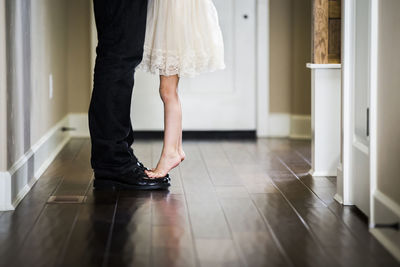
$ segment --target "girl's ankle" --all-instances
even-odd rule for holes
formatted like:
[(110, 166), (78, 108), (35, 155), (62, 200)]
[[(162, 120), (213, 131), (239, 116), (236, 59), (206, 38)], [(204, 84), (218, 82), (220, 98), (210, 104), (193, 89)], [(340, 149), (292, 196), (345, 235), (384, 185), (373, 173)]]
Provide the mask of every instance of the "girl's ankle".
[(179, 156), (179, 151), (177, 150), (173, 150), (169, 151), (164, 151), (161, 156), (164, 157), (172, 157)]

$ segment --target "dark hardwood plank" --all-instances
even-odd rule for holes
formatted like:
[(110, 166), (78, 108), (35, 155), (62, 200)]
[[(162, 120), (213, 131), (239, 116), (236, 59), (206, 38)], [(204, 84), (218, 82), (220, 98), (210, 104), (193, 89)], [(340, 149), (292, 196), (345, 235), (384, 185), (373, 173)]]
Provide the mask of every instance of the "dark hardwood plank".
[(235, 245), (222, 208), (219, 203), (216, 192), (213, 185), (203, 157), (197, 143), (187, 143), (185, 147), (185, 152), (190, 156), (190, 160), (185, 161), (181, 164), (180, 168), (183, 186), (185, 194), (193, 236), (195, 243), (194, 245), (196, 250), (197, 259), (200, 266), (240, 266), (242, 261)]
[(233, 235), (235, 241), (238, 246), (239, 247), (247, 266), (294, 266), (286, 256), (286, 252), (282, 248), (268, 228), (248, 195), (244, 196), (240, 193), (240, 197), (223, 195), (221, 202)]
[(86, 192), (93, 176), (93, 172), (90, 163), (90, 155), (91, 147), (90, 140), (86, 139), (81, 148), (78, 154), (76, 155), (71, 163), (70, 167), (68, 167), (68, 171), (64, 173), (64, 178), (61, 184), (57, 189), (54, 195), (60, 196), (65, 195), (85, 195)]
[(206, 166), (213, 185), (217, 186), (232, 185), (240, 185), (242, 184), (239, 177), (235, 171), (231, 168), (231, 164), (222, 148), (220, 143), (216, 142), (202, 142), (199, 147), (202, 158)]
[[(270, 175), (271, 180), (274, 186), (278, 189), (276, 193), (268, 194), (252, 194), (254, 202), (260, 211), (266, 222), (273, 232), (282, 248), (283, 252), (295, 265), (316, 266), (323, 264), (330, 266), (335, 262), (334, 258), (325, 251), (309, 230), (308, 225), (305, 225), (294, 209), (293, 204), (289, 205), (290, 197), (294, 204), (299, 202), (299, 205), (321, 205), (318, 199), (305, 194), (310, 192), (305, 188), (303, 184), (296, 179), (291, 172), (283, 171), (283, 175), (276, 176)], [(289, 245), (300, 240), (307, 243), (311, 249), (310, 251), (305, 250), (304, 253), (314, 253), (312, 262), (305, 254), (299, 254)], [(281, 146), (275, 141), (271, 150), (275, 154), (290, 152), (290, 144), (285, 143)], [(280, 162), (275, 162), (276, 169), (281, 170), (284, 165)], [(263, 162), (258, 162), (258, 169), (262, 169)], [(235, 168), (234, 159), (232, 159), (232, 167)], [(288, 235), (289, 232), (294, 232), (297, 234)], [(229, 157), (231, 154), (227, 147)], [(242, 151), (247, 151), (244, 146)], [(280, 187), (275, 183), (280, 182)], [(288, 195), (284, 198), (281, 194)], [(257, 162), (257, 158), (252, 160)], [(303, 160), (298, 162), (304, 162)], [(300, 199), (295, 199), (301, 197)]]
[(4, 212), (3, 216), (0, 217), (0, 256), (1, 262), (12, 263), (17, 257), (17, 255), (21, 250), (23, 244), (31, 230), (34, 226), (45, 206), (46, 201), (61, 181), (61, 177), (53, 177), (50, 179), (46, 177), (39, 179), (30, 192), (21, 202), (15, 211), (10, 211)]
[(64, 147), (46, 170), (41, 177), (42, 180), (45, 177), (49, 177), (61, 176), (68, 172), (73, 167), (72, 163), (82, 148), (85, 143), (89, 140), (85, 138), (72, 138)]
[(196, 262), (193, 239), (190, 227), (190, 223), (186, 206), (184, 195), (170, 195), (166, 196), (161, 193), (157, 193), (157, 195), (152, 197), (152, 247), (151, 266), (195, 266)]
[(21, 202), (16, 210), (14, 211), (3, 212), (3, 216), (0, 217), (0, 244), (7, 244), (0, 246), (0, 258), (7, 262), (14, 262), (16, 255), (15, 256), (16, 251), (20, 251), (23, 244), (45, 207), (46, 202), (49, 196), (53, 194), (53, 193), (61, 183), (63, 175), (69, 171), (70, 165), (63, 164), (66, 162), (72, 162), (75, 157), (81, 148), (86, 139), (71, 139), (60, 152), (56, 158), (33, 187), (29, 193)]
[(386, 258), (382, 258), (374, 253), (365, 254), (366, 247), (362, 240), (357, 239), (344, 223), (337, 218), (328, 208), (304, 208), (299, 210), (299, 212), (304, 219), (311, 228), (313, 232), (318, 238), (324, 248), (334, 251), (337, 257), (343, 265), (347, 264), (351, 266), (391, 266), (395, 261), (390, 262)]
[[(58, 172), (62, 170), (63, 176), (61, 180), (54, 179), (54, 173), (46, 172), (38, 183), (48, 181), (52, 189), (45, 187), (44, 190), (47, 194), (40, 195), (40, 203), (43, 210), (39, 212), (33, 225), (23, 241), (21, 256), (21, 261), (16, 264), (24, 265), (23, 261), (28, 259), (35, 266), (54, 266), (59, 259), (64, 245), (73, 227), (79, 209), (79, 205), (47, 204), (46, 203), (50, 190), (53, 195), (63, 191), (66, 186), (75, 182), (71, 178), (70, 174), (75, 172), (80, 174), (86, 173), (85, 177), (88, 183), (81, 183), (80, 179), (74, 179), (78, 184), (74, 184), (75, 188), (79, 188), (80, 194), (85, 196), (91, 177), (91, 170), (88, 158), (88, 147), (90, 150), (90, 143), (88, 139), (78, 140), (73, 139), (60, 154), (58, 158), (71, 164), (58, 168)], [(57, 186), (55, 186), (54, 182), (57, 182)], [(46, 251), (51, 249), (51, 253)], [(69, 167), (74, 166), (72, 170)], [(57, 165), (58, 161), (53, 164)]]
[[(253, 194), (252, 196), (257, 206), (266, 220), (269, 222), (273, 231), (282, 245), (286, 253), (295, 266), (340, 266), (335, 257), (323, 249), (298, 216), (292, 208), (282, 196), (281, 194)], [(293, 244), (301, 244), (303, 245), (296, 246)]]
[[(90, 161), (90, 139), (71, 139), (15, 211), (0, 213), (0, 266), (26, 266), (27, 261), (33, 266), (249, 266), (400, 266), (396, 261), (369, 232), (365, 216), (355, 208), (342, 206), (333, 200), (336, 187), (336, 177), (312, 177), (305, 172), (310, 166), (310, 142), (284, 139), (264, 139), (240, 141), (184, 141), (184, 148), (188, 157), (180, 166), (171, 172), (172, 185), (169, 191), (120, 191), (93, 191)], [(161, 140), (135, 142), (135, 153), (146, 166), (154, 167), (158, 160), (162, 145)], [(54, 195), (87, 195), (87, 201), (82, 204), (46, 204), (48, 197)]]
[(121, 196), (118, 201), (113, 228), (111, 230), (109, 249), (105, 255), (106, 259), (105, 266), (150, 266), (151, 246), (151, 194), (144, 196), (126, 193), (126, 196)]
[[(347, 228), (357, 240), (359, 240), (362, 245), (359, 245), (364, 248), (364, 252), (367, 251), (373, 257), (383, 263), (375, 266), (400, 266), (400, 265), (386, 249), (373, 237), (369, 231), (368, 227), (368, 223), (364, 215), (356, 207), (352, 206), (343, 206), (337, 203), (338, 202), (334, 202), (329, 205), (329, 208), (337, 217)], [(370, 266), (374, 266), (371, 263)]]
[(107, 249), (107, 245), (117, 203), (117, 193), (115, 192), (89, 190), (87, 196), (87, 202), (80, 206), (79, 211), (72, 230), (64, 246), (58, 261), (57, 266), (88, 266), (102, 266)]
[(55, 266), (59, 256), (61, 255), (64, 243), (68, 236), (78, 211), (79, 205), (67, 205), (54, 204), (50, 205), (47, 205), (32, 229), (17, 256), (13, 261), (11, 265), (14, 266), (26, 266), (27, 262), (32, 266)]
[(186, 150), (189, 155), (191, 155), (191, 159), (182, 163), (180, 167), (185, 194), (191, 220), (191, 224), (195, 238), (224, 239), (231, 239), (231, 236), (221, 208), (218, 204), (216, 193), (213, 186), (197, 145), (198, 144), (186, 145)]
[[(214, 186), (223, 209), (236, 245), (239, 249), (246, 266), (266, 266), (265, 258), (270, 259), (268, 266), (291, 266), (291, 263), (285, 258), (285, 254), (269, 230), (253, 203), (250, 197), (246, 186), (239, 185), (231, 186)], [(252, 164), (253, 160), (249, 153), (243, 153), (244, 151), (241, 143), (233, 142), (228, 143), (223, 142), (221, 147), (217, 144), (213, 144), (205, 149), (201, 149), (202, 153), (204, 159), (211, 178), (224, 174), (226, 175), (225, 179), (230, 179), (233, 173), (237, 173), (241, 170), (243, 165)], [(247, 184), (250, 177), (254, 177), (255, 171), (260, 171), (259, 168), (248, 168), (243, 172), (239, 172), (239, 175), (243, 184)], [(258, 185), (269, 185), (268, 176), (259, 175)], [(217, 173), (209, 170), (214, 166), (218, 166), (219, 170)], [(219, 161), (223, 157), (223, 164), (217, 165), (214, 161)], [(232, 183), (224, 183), (228, 185)], [(266, 187), (262, 187), (264, 191)], [(257, 173), (262, 174), (262, 171)]]

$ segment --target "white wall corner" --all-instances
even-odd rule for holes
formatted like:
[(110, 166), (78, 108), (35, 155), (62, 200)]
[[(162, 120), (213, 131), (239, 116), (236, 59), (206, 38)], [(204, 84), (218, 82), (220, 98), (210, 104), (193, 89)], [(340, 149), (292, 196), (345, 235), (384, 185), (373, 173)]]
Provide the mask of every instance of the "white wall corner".
[(343, 167), (341, 163), (339, 163), (339, 165), (337, 169), (337, 178), (336, 182), (337, 186), (337, 192), (334, 197), (334, 198), (338, 203), (343, 204), (344, 204), (343, 195)]
[(311, 115), (293, 115), (291, 116), (290, 129), (291, 127), (290, 134), (290, 138), (295, 139), (307, 139), (307, 140), (311, 139), (312, 135), (311, 134)]
[(73, 137), (88, 137), (90, 136), (89, 131), (88, 118), (88, 114), (86, 113), (70, 113), (68, 116), (68, 125), (71, 129), (71, 131), (69, 131), (70, 136)]
[(269, 134), (269, 129), (270, 125), (268, 124), (269, 108), (269, 96), (270, 92), (269, 87), (270, 60), (269, 55), (269, 0), (259, 0), (257, 3), (257, 82), (257, 97), (256, 101), (257, 107), (257, 137), (267, 137)]
[(293, 115), (286, 113), (270, 113), (268, 119), (268, 137), (275, 137), (297, 139), (311, 139), (311, 115)]
[(290, 114), (284, 113), (270, 113), (268, 119), (268, 123), (269, 127), (268, 132), (268, 137), (289, 137), (290, 133), (290, 125), (291, 121)]
[(9, 172), (0, 172), (0, 211), (13, 210), (14, 210), (14, 206), (12, 205), (12, 201), (11, 190), (12, 192), (11, 183), (11, 176)]

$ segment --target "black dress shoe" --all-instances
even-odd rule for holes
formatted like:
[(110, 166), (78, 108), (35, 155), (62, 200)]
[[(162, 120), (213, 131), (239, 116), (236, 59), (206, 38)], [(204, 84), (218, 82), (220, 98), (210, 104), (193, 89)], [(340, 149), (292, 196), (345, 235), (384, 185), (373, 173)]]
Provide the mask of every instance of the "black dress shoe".
[(170, 185), (169, 180), (167, 177), (152, 179), (147, 176), (142, 168), (138, 166), (132, 170), (122, 175), (116, 176), (100, 176), (95, 173), (95, 177), (93, 185), (95, 189), (106, 189), (129, 190), (158, 190), (167, 189)]

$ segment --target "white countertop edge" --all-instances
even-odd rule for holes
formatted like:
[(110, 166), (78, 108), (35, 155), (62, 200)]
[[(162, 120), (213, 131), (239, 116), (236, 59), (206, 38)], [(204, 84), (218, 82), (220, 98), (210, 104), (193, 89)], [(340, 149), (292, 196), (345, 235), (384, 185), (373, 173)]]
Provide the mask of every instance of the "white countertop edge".
[(314, 69), (339, 69), (341, 68), (341, 64), (318, 64), (308, 63), (306, 64), (307, 68)]

